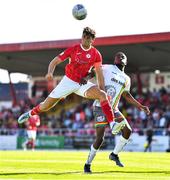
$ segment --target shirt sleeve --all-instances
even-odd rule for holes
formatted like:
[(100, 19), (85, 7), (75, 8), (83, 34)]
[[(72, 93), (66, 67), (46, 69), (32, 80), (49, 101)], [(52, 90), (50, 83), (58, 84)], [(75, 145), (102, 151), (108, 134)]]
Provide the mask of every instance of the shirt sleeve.
[(59, 57), (61, 61), (63, 61), (70, 57), (71, 55), (72, 50), (73, 52), (73, 47), (69, 47), (71, 48), (68, 48), (64, 51), (58, 55), (58, 59)]
[(98, 67), (102, 65), (102, 56), (99, 51), (95, 51), (97, 52), (96, 55), (96, 60), (94, 64), (94, 67)]

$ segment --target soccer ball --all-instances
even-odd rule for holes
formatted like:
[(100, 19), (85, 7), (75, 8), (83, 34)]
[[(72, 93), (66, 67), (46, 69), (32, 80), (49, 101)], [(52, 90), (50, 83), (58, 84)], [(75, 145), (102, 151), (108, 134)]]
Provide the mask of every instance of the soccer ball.
[(72, 13), (75, 19), (80, 20), (81, 20), (85, 19), (87, 15), (87, 11), (83, 5), (82, 4), (78, 4), (74, 6), (72, 10)]

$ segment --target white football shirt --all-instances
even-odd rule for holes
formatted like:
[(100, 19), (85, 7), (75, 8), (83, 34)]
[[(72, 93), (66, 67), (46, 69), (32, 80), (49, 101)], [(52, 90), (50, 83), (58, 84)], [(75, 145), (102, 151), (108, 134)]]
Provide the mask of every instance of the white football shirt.
[[(118, 109), (118, 104), (121, 96), (124, 91), (130, 91), (130, 89), (131, 83), (130, 78), (126, 73), (122, 71), (115, 65), (102, 65), (103, 74), (104, 76), (105, 87), (108, 97), (109, 95), (111, 99), (110, 100), (111, 105), (114, 110)], [(98, 100), (96, 100), (93, 105), (96, 106), (100, 106), (100, 104)]]

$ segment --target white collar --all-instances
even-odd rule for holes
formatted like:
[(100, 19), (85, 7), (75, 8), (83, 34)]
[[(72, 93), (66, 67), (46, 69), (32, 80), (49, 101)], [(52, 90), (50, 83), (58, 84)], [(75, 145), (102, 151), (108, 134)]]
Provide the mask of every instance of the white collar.
[(117, 70), (121, 73), (124, 74), (124, 70), (122, 71), (115, 65), (114, 65)]
[(89, 49), (85, 49), (82, 45), (81, 43), (80, 46), (84, 51), (86, 51), (90, 50), (92, 46), (90, 45)]

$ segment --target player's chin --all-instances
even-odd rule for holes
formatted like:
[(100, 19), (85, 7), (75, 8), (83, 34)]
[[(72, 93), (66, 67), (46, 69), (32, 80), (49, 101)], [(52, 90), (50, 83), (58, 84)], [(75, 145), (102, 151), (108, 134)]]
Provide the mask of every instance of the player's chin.
[(85, 44), (87, 45), (85, 46), (90, 46), (92, 44), (91, 40), (86, 40)]

